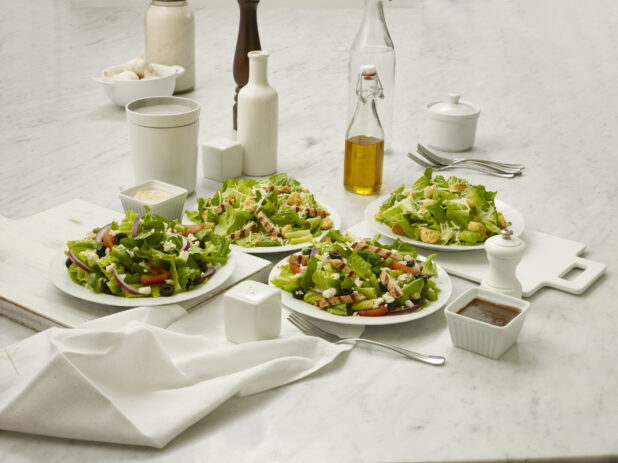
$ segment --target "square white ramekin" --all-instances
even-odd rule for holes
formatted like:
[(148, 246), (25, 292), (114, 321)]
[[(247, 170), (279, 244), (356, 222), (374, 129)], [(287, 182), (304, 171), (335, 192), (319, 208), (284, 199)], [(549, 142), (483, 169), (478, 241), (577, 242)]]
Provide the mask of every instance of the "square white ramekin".
[[(182, 217), (186, 197), (188, 193), (186, 189), (157, 180), (149, 180), (145, 182), (120, 192), (119, 196), (123, 206), (124, 211), (132, 210), (141, 215), (146, 214), (145, 206), (149, 206), (151, 214), (157, 214), (169, 220), (178, 219)], [(171, 198), (155, 204), (151, 204), (133, 197), (136, 192), (144, 189), (157, 189), (167, 191), (173, 195)]]
[[(493, 359), (499, 358), (517, 339), (530, 306), (529, 302), (500, 293), (476, 287), (465, 292), (447, 306), (445, 312), (453, 344), (456, 346)], [(511, 306), (521, 310), (507, 325), (501, 327), (477, 320), (457, 313), (475, 298), (477, 298), (498, 304)]]

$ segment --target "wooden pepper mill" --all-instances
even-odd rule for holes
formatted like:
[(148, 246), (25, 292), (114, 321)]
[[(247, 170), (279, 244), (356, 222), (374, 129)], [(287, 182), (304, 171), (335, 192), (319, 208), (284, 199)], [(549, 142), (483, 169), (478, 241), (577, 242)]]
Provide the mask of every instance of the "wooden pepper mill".
[(238, 94), (241, 88), (247, 84), (249, 76), (249, 65), (248, 52), (261, 49), (257, 20), (257, 6), (260, 0), (238, 0), (240, 11), (240, 18), (238, 35), (233, 66), (233, 74), (236, 85), (233, 110), (233, 128), (237, 131), (237, 108)]

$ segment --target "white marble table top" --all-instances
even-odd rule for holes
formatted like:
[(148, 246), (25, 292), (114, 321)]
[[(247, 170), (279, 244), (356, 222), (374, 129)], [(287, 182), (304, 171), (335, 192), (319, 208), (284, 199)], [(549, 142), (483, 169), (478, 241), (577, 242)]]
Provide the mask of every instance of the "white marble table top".
[[(525, 175), (509, 181), (463, 171), (456, 172), (499, 193), (499, 198), (522, 211), (530, 228), (589, 244), (585, 257), (608, 264), (608, 272), (581, 297), (544, 288), (530, 299), (533, 306), (517, 344), (496, 362), (452, 347), (442, 312), (406, 325), (368, 328), (364, 336), (447, 357), (447, 366), (437, 369), (361, 345), (307, 380), (264, 393), (229, 401), (162, 450), (108, 445), (0, 432), (0, 462), (136, 461), (493, 461), (575, 457), (613, 460), (618, 453), (618, 391), (616, 275), (617, 188), (618, 54), (615, 27), (618, 22), (618, 3), (611, 0), (524, 0), (466, 1), (420, 0), (411, 8), (387, 9), (386, 16), (398, 56), (394, 148), (385, 158), (384, 192), (417, 179), (422, 170), (404, 156), (423, 136), (423, 104), (455, 91), (482, 106), (475, 156), (526, 164)], [(143, 9), (83, 8), (76, 2), (3, 2), (0, 11), (0, 89), (2, 113), (0, 127), (0, 214), (17, 220), (77, 197), (121, 211), (117, 193), (133, 183), (124, 111), (112, 105), (91, 78), (109, 65), (125, 62), (143, 52)], [(338, 210), (346, 228), (361, 220), (364, 207), (375, 198), (353, 195), (342, 188), (347, 53), (361, 18), (361, 9), (281, 9), (260, 7), (259, 22), (263, 48), (270, 52), (270, 81), (280, 94), (279, 169), (300, 179)], [(233, 93), (232, 64), (238, 19), (237, 8), (197, 10), (197, 88), (186, 96), (201, 102), (200, 140), (231, 135)], [(33, 332), (0, 316), (0, 346), (28, 337)], [(212, 192), (219, 184), (199, 178), (198, 195)], [(473, 285), (453, 277), (455, 296)]]

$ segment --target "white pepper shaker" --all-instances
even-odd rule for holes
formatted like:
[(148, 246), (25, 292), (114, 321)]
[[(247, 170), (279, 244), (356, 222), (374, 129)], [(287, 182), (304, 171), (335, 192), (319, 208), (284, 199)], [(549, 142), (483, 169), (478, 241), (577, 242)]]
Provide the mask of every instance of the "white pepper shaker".
[(496, 235), (486, 240), (485, 245), (485, 249), (489, 263), (490, 269), (488, 277), (481, 282), (481, 287), (519, 298), (522, 296), (522, 286), (516, 276), (516, 268), (522, 257), (526, 247), (526, 243), (516, 237), (512, 237), (513, 232), (508, 228), (501, 230), (500, 235)]

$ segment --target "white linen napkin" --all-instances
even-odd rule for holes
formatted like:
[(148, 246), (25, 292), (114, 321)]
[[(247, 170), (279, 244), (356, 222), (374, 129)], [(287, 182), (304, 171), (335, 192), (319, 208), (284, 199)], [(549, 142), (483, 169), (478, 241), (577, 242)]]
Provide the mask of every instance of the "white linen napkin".
[[(73, 329), (51, 328), (0, 351), (0, 429), (67, 438), (161, 447), (231, 397), (248, 395), (286, 384), (308, 375), (332, 361), (339, 353), (352, 348), (351, 344), (334, 345), (317, 338), (301, 335), (287, 322), (282, 322), (282, 334), (278, 339), (235, 345), (225, 340), (222, 321), (222, 301), (220, 296), (206, 306), (188, 314), (178, 305), (136, 308), (93, 321)], [(360, 335), (362, 328), (354, 327), (357, 331), (344, 334)]]

